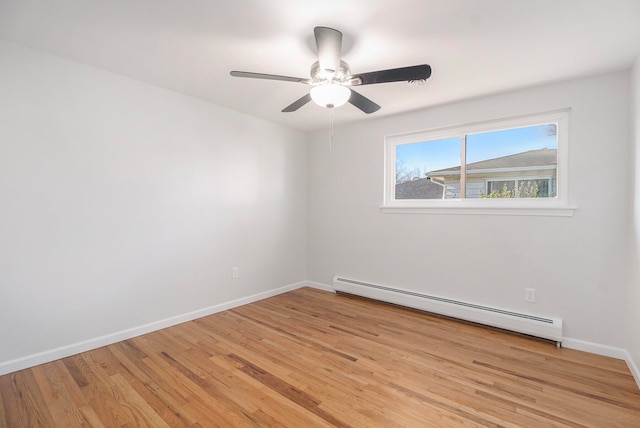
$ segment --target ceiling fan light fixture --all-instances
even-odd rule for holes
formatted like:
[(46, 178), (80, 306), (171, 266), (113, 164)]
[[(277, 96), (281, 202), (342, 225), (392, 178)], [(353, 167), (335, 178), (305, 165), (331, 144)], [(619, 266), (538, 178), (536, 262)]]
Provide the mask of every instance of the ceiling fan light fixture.
[(300, 83), (311, 86), (310, 92), (306, 94), (283, 109), (284, 113), (293, 112), (313, 101), (320, 106), (331, 109), (339, 107), (348, 102), (366, 114), (370, 114), (380, 110), (380, 106), (350, 87), (403, 81), (413, 84), (422, 84), (431, 76), (431, 67), (426, 64), (374, 71), (355, 75), (351, 74), (349, 64), (341, 59), (342, 32), (328, 27), (314, 27), (314, 34), (318, 56), (318, 60), (311, 65), (310, 74), (310, 79), (280, 75), (239, 71), (231, 71), (231, 75), (237, 77), (272, 80)]
[(351, 95), (350, 89), (337, 83), (327, 82), (313, 87), (310, 91), (311, 99), (317, 104), (326, 108), (333, 108), (342, 106), (348, 101)]

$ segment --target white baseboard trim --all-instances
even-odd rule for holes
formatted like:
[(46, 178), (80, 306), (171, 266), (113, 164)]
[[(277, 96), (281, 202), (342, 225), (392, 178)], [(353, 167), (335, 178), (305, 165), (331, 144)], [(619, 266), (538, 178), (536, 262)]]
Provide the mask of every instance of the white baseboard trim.
[[(307, 286), (312, 288), (335, 293), (335, 289), (330, 285), (309, 281), (303, 281), (241, 298), (201, 309), (114, 333), (83, 341), (0, 363), (0, 375), (3, 375), (88, 351), (179, 324), (261, 300)], [(640, 370), (627, 350), (570, 338), (563, 338), (562, 346), (568, 348), (625, 360), (640, 389)]]
[(290, 291), (306, 286), (313, 286), (307, 280), (231, 301), (190, 312), (106, 335), (75, 343), (8, 361), (0, 362), (0, 375), (3, 375), (77, 354), (132, 338), (189, 321), (237, 307)]
[(321, 283), (310, 281), (306, 281), (306, 285), (309, 287), (321, 290), (330, 292), (335, 293), (335, 290), (333, 286)]
[(562, 346), (566, 348), (592, 353), (622, 360), (626, 360), (628, 354), (626, 350), (622, 348), (618, 348), (586, 341), (564, 337), (562, 341)]
[(640, 369), (634, 360), (629, 352), (626, 352), (626, 357), (625, 359), (628, 366), (638, 386), (639, 389), (640, 387)]
[[(568, 338), (564, 337), (562, 341), (562, 346), (567, 348), (591, 353), (618, 359), (625, 361), (639, 388), (640, 388), (640, 369), (626, 349), (614, 347), (576, 339)], [(333, 286), (321, 283), (310, 281), (302, 282), (300, 287), (305, 286), (334, 293), (337, 292)]]
[[(622, 348), (618, 348), (586, 341), (564, 337), (562, 341), (562, 347), (592, 353), (618, 359), (626, 361), (630, 371), (634, 378), (639, 388), (640, 388), (640, 370), (627, 350)], [(335, 288), (329, 285), (310, 281), (306, 281), (306, 286), (335, 293)]]
[(596, 354), (618, 359), (625, 361), (639, 389), (640, 389), (640, 370), (631, 356), (627, 349), (613, 347), (580, 340), (577, 339), (563, 338), (562, 346), (567, 348)]

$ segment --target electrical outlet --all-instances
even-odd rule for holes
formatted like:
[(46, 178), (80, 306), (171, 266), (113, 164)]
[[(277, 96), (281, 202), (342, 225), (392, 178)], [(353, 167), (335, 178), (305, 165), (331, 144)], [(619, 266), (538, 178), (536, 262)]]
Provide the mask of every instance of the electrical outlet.
[(536, 290), (532, 288), (526, 288), (525, 291), (525, 301), (531, 303), (535, 303), (536, 299), (536, 294), (535, 296)]
[(239, 268), (237, 267), (232, 267), (232, 278), (235, 279), (239, 278)]

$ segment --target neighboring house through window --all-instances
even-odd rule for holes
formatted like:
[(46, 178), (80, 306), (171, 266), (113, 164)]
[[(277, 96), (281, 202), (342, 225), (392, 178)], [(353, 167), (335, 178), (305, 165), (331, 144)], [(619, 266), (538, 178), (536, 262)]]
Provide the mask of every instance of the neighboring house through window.
[[(557, 148), (544, 148), (466, 164), (466, 198), (478, 198), (555, 197), (556, 193), (557, 169)], [(436, 183), (442, 188), (441, 199), (457, 199), (461, 197), (460, 187), (461, 167), (457, 167), (427, 172), (426, 177), (428, 182)], [(396, 188), (404, 184), (396, 183)]]
[(429, 131), (386, 137), (386, 157), (385, 194), (383, 210), (408, 209), (437, 212), (439, 208), (472, 208), (494, 212), (503, 207), (514, 213), (514, 208), (534, 209), (559, 209), (557, 215), (571, 215), (573, 211), (568, 205), (568, 111), (558, 112)]

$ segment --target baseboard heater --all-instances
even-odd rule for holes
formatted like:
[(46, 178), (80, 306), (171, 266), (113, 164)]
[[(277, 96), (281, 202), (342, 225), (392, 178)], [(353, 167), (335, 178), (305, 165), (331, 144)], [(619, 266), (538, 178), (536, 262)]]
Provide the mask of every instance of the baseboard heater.
[(346, 278), (336, 276), (333, 280), (333, 286), (336, 291), (395, 304), (468, 321), (512, 331), (553, 341), (560, 347), (562, 340), (562, 319), (557, 318), (537, 316), (439, 297)]

